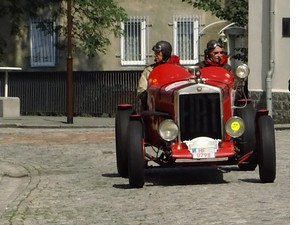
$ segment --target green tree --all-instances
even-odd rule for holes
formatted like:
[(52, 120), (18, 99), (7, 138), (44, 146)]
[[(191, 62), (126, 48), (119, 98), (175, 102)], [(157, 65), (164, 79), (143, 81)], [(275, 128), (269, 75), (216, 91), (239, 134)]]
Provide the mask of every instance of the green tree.
[[(73, 42), (73, 48), (86, 52), (86, 54), (92, 57), (98, 52), (106, 53), (106, 48), (110, 43), (109, 36), (112, 32), (116, 36), (121, 35), (120, 22), (127, 20), (127, 14), (125, 10), (117, 5), (114, 0), (72, 0), (72, 10), (71, 12), (73, 20), (72, 32)], [(6, 18), (11, 24), (11, 30), (9, 31), (11, 35), (20, 35), (24, 25), (29, 25), (24, 23), (24, 21), (28, 21), (28, 18), (36, 18), (45, 14), (49, 15), (55, 20), (60, 20), (61, 18), (65, 18), (65, 24), (55, 28), (58, 35), (62, 41), (59, 45), (59, 47), (66, 47), (67, 28), (66, 24), (67, 12), (67, 0), (25, 0), (2, 0), (0, 3), (0, 18)], [(3, 53), (3, 50), (6, 46), (6, 42), (0, 33), (0, 54)], [(49, 29), (46, 24), (41, 23), (40, 28), (45, 30)], [(58, 24), (63, 24), (59, 22)]]
[(248, 0), (182, 0), (182, 2), (185, 2), (191, 5), (195, 8), (201, 9), (205, 11), (210, 11), (212, 14), (221, 19), (226, 20), (230, 22), (235, 22), (237, 25), (242, 26), (246, 26), (248, 23)]
[[(226, 20), (230, 22), (234, 22), (238, 26), (245, 27), (248, 23), (248, 0), (182, 0), (182, 2), (185, 2), (191, 5), (195, 8), (201, 9), (205, 11), (209, 11), (219, 19)], [(244, 62), (248, 61), (248, 48), (237, 48), (233, 50), (236, 52), (230, 57), (240, 60)]]

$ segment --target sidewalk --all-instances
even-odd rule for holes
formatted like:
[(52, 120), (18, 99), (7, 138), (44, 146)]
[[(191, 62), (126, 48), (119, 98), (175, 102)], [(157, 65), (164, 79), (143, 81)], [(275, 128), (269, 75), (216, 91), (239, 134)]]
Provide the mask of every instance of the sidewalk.
[[(16, 118), (0, 118), (0, 128), (6, 127), (25, 128), (115, 128), (115, 117), (73, 117), (73, 124), (67, 124), (67, 117), (61, 116), (63, 117), (47, 116), (21, 116)], [(275, 124), (275, 129), (279, 130), (282, 129), (290, 129), (290, 124)]]
[(18, 117), (12, 118), (5, 117), (0, 119), (0, 128), (7, 127), (14, 128), (12, 127), (19, 128), (114, 128), (115, 124), (115, 118), (109, 117), (73, 117), (73, 124), (67, 123), (67, 117), (63, 116), (59, 117), (51, 116), (22, 116)]

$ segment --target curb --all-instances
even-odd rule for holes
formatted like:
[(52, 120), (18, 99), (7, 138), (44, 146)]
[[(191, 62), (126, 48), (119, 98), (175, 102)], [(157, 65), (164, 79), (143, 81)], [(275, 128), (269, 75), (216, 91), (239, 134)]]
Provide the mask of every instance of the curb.
[(52, 129), (71, 128), (79, 128), (77, 129), (84, 128), (113, 128), (116, 126), (108, 125), (71, 125), (73, 124), (67, 125), (39, 125), (21, 124), (0, 124), (0, 128), (28, 128), (32, 129), (36, 128), (37, 129), (42, 128), (47, 129)]
[[(74, 117), (74, 123), (67, 123), (65, 117), (51, 117), (45, 116), (47, 117), (39, 116), (22, 116), (17, 118), (6, 118), (0, 119), (0, 128), (47, 128), (51, 129), (60, 128), (115, 128), (115, 118), (111, 117)], [(275, 130), (281, 130), (290, 129), (290, 124), (274, 124)]]
[[(115, 128), (115, 125), (82, 125), (70, 124), (52, 125), (42, 124), (44, 125), (30, 124), (24, 124), (6, 123), (0, 123), (0, 128), (47, 128), (51, 129), (58, 128), (79, 128), (77, 129), (84, 128)], [(290, 129), (290, 124), (275, 124), (274, 126), (275, 130), (283, 130)]]

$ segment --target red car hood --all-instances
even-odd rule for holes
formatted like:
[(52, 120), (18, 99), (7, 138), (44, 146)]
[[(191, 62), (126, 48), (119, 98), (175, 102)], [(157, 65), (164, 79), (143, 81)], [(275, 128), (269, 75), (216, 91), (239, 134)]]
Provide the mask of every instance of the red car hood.
[[(152, 71), (149, 76), (149, 87), (154, 86), (160, 87), (164, 87), (168, 86), (173, 83), (177, 83), (179, 81), (184, 81), (193, 78), (193, 75), (184, 68), (180, 66), (173, 64), (165, 63), (167, 64), (162, 64), (156, 67)], [(220, 87), (230, 85), (228, 86), (233, 86), (234, 81), (233, 77), (230, 72), (221, 67), (207, 67), (200, 70), (201, 74), (201, 78), (205, 78), (205, 83)]]

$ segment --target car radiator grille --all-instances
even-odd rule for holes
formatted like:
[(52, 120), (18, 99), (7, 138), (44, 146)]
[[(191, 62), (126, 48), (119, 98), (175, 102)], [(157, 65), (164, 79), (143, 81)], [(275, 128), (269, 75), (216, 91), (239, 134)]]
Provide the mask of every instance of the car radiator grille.
[(181, 141), (190, 140), (197, 137), (204, 136), (219, 139), (223, 138), (222, 137), (220, 100), (220, 97), (218, 93), (209, 93), (205, 94), (201, 93), (202, 94), (183, 94), (179, 96), (179, 121), (180, 133)]

